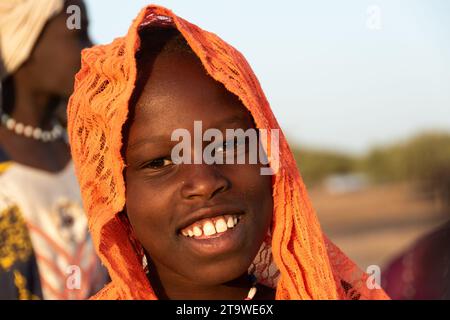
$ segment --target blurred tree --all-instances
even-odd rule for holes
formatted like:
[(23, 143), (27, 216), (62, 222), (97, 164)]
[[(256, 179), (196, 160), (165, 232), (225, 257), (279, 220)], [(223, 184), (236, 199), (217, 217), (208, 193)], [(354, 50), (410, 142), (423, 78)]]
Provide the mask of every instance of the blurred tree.
[(365, 173), (375, 183), (386, 183), (400, 181), (421, 181), (426, 190), (438, 194), (448, 202), (450, 197), (450, 133), (434, 132), (421, 133), (403, 142), (372, 149), (366, 156), (357, 157), (337, 152), (307, 148), (292, 148), (299, 168), (306, 183), (310, 185), (316, 185), (329, 175), (359, 172)]
[(338, 173), (341, 174), (352, 172), (355, 166), (354, 161), (356, 160), (351, 156), (331, 151), (326, 151), (302, 148), (293, 149), (294, 156), (303, 178), (306, 184), (310, 185), (314, 185), (320, 182), (329, 175)]

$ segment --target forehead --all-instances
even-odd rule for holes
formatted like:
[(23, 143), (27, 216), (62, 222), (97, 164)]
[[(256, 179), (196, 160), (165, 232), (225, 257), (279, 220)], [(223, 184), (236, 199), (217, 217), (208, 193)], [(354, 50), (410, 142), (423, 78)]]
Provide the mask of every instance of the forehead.
[[(67, 27), (68, 22), (79, 21), (81, 29), (87, 29), (89, 24), (89, 18), (88, 20), (87, 10), (84, 2), (80, 0), (69, 0), (64, 2), (64, 6), (60, 13), (56, 15), (48, 21), (43, 30), (42, 37), (48, 38), (53, 37), (58, 34), (66, 34), (73, 31)], [(76, 6), (77, 8), (73, 9), (75, 8), (71, 6)]]
[(216, 81), (208, 75), (197, 57), (183, 53), (173, 52), (157, 56), (151, 67), (150, 74), (136, 105), (134, 122), (141, 123), (149, 128), (163, 130), (169, 128), (188, 127), (196, 120), (202, 120), (206, 127), (210, 127), (221, 120), (233, 117), (250, 118), (249, 113), (239, 99), (225, 88), (221, 83)]

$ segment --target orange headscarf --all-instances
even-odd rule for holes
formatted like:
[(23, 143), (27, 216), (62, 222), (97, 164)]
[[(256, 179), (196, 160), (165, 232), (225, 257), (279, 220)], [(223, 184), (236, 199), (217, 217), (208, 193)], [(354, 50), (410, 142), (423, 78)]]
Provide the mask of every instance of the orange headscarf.
[[(134, 90), (137, 72), (135, 54), (141, 44), (137, 30), (141, 27), (164, 26), (176, 28), (184, 37), (211, 77), (224, 84), (228, 90), (238, 96), (252, 115), (257, 127), (261, 129), (280, 129), (258, 81), (244, 57), (235, 49), (213, 34), (205, 31), (177, 16), (169, 10), (158, 6), (150, 5), (142, 10), (131, 26), (126, 36), (115, 40), (110, 45), (101, 45), (82, 51), (82, 67), (76, 78), (75, 90), (70, 100), (68, 112), (68, 128), (72, 152), (92, 235), (100, 257), (109, 271), (112, 282), (94, 297), (101, 299), (157, 299), (142, 267), (142, 255), (131, 233), (130, 225), (120, 216), (125, 204), (124, 161), (121, 156), (122, 138), (122, 128), (127, 118), (130, 98)], [(250, 268), (260, 282), (276, 289), (276, 299), (388, 299), (382, 289), (372, 289), (366, 285), (367, 275), (361, 271), (338, 249), (323, 234), (290, 150), (284, 136), (280, 133), (280, 163), (278, 172), (273, 177), (273, 200), (274, 206), (272, 226), (258, 254)]]

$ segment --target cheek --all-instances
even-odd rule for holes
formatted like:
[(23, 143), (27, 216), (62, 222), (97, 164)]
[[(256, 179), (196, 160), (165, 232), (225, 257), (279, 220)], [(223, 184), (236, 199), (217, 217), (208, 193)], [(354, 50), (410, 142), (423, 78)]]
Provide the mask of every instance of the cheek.
[(132, 177), (133, 176), (127, 175), (126, 192), (126, 209), (130, 222), (137, 237), (147, 251), (151, 252), (155, 250), (163, 250), (171, 245), (174, 233), (171, 224), (171, 214), (172, 210), (171, 205), (173, 202), (171, 197), (173, 193), (145, 182), (145, 180)]
[(74, 77), (76, 73), (81, 67), (81, 53), (78, 46), (77, 46), (71, 41), (67, 41), (67, 44), (61, 44), (57, 52), (52, 55), (52, 60), (56, 62), (53, 65), (54, 71), (58, 79), (54, 78), (66, 84), (74, 82)]
[(252, 218), (255, 222), (253, 226), (257, 237), (266, 232), (271, 220), (273, 209), (272, 186), (272, 176), (264, 175), (259, 174), (261, 166), (256, 164), (257, 165), (241, 165), (229, 166), (228, 173), (227, 173), (232, 183), (233, 187), (242, 198), (251, 209), (253, 216)]
[(240, 190), (247, 201), (251, 201), (254, 204), (265, 202), (262, 200), (269, 199), (271, 202), (272, 181), (272, 177), (267, 175), (261, 175), (260, 170), (262, 167), (257, 164), (253, 165), (239, 165), (229, 166), (227, 174), (232, 182), (233, 188)]
[(41, 77), (45, 76), (48, 86), (54, 89), (64, 90), (73, 85), (75, 73), (81, 68), (81, 53), (80, 49), (72, 39), (62, 39), (59, 41), (55, 41), (52, 45), (45, 48), (36, 53), (35, 59), (37, 68), (36, 73)]

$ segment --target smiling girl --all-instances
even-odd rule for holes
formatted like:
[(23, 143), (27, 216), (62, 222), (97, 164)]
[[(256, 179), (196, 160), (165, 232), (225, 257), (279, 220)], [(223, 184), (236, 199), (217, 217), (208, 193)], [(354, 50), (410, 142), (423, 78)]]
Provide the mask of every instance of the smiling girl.
[[(279, 148), (280, 165), (273, 176), (261, 174), (262, 163), (229, 164), (175, 163), (170, 155), (177, 142), (172, 140), (172, 133), (181, 127), (194, 136), (194, 122), (200, 120), (204, 129), (216, 129), (225, 135), (226, 129), (264, 129), (268, 131), (279, 128), (256, 78), (242, 55), (215, 35), (202, 30), (161, 7), (149, 6), (141, 11), (125, 37), (116, 39), (111, 45), (97, 46), (83, 52), (83, 66), (76, 78), (75, 91), (71, 98), (68, 115), (71, 148), (93, 237), (100, 255), (113, 281), (94, 297), (100, 299), (358, 299), (388, 298), (383, 291), (367, 285), (367, 275), (362, 272), (323, 235), (284, 136), (280, 135)], [(224, 156), (234, 152), (234, 140), (215, 144), (214, 153)], [(265, 151), (269, 158), (274, 147), (269, 144)], [(250, 153), (245, 144), (241, 152)], [(199, 151), (192, 145), (193, 153)]]

